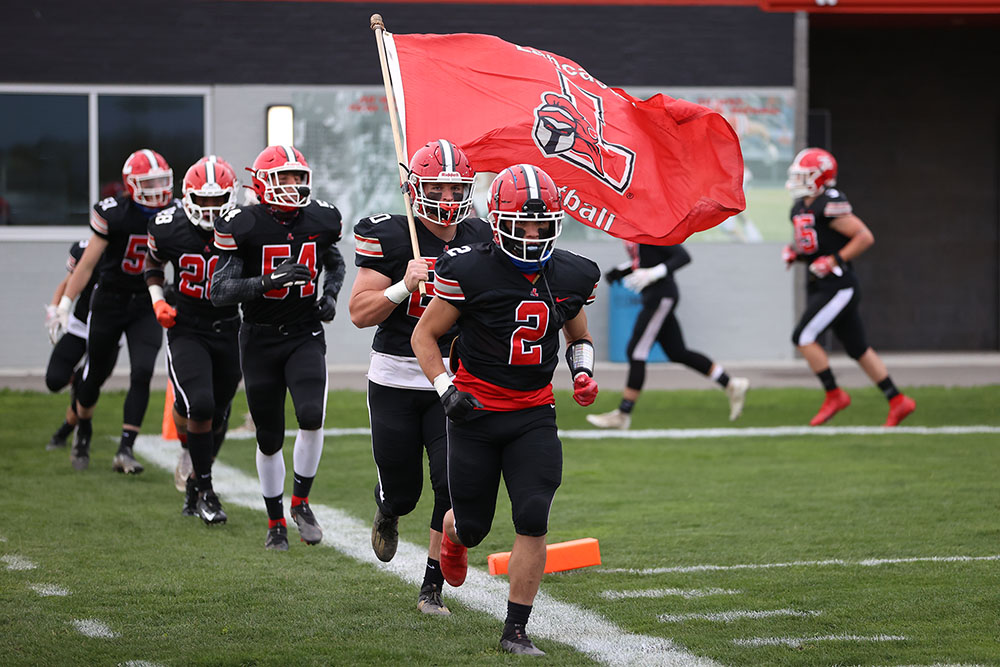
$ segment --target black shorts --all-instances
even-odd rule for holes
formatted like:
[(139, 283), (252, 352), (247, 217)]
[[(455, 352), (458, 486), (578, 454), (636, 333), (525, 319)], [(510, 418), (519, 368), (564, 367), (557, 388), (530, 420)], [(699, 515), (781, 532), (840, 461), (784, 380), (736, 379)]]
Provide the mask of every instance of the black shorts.
[(238, 336), (236, 328), (221, 332), (202, 330), (178, 324), (167, 331), (167, 345), (166, 352), (168, 372), (174, 388), (174, 404), (178, 413), (194, 421), (206, 421), (221, 422), (234, 395), (241, 377)]
[(475, 546), (488, 534), (494, 516), (500, 479), (502, 474), (512, 505), (512, 519), (517, 534), (536, 537), (545, 535), (548, 530), (548, 517), (554, 494), (561, 483), (562, 467), (562, 447), (558, 436), (554, 406), (545, 405), (511, 412), (486, 412), (471, 421), (461, 424), (448, 421), (448, 480), (459, 540), (467, 546)]
[(869, 348), (859, 310), (860, 291), (855, 280), (835, 288), (822, 287), (818, 282), (809, 284), (807, 291), (807, 299), (806, 308), (793, 333), (792, 340), (795, 345), (800, 346), (814, 343), (823, 332), (832, 328), (834, 334), (843, 345), (847, 354), (856, 360)]

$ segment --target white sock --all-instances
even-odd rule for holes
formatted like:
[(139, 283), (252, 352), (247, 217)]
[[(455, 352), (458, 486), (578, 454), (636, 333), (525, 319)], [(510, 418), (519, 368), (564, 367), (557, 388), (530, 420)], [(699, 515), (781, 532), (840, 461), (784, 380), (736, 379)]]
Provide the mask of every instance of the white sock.
[(301, 477), (315, 477), (323, 450), (323, 434), (321, 429), (313, 430), (307, 430), (299, 429), (296, 436), (293, 452), (293, 472)]
[(283, 454), (281, 450), (272, 455), (266, 455), (258, 448), (256, 452), (256, 463), (262, 494), (266, 498), (271, 498), (283, 495), (285, 468)]
[(718, 380), (718, 378), (724, 373), (724, 368), (719, 364), (714, 364), (710, 370), (709, 378), (714, 381)]

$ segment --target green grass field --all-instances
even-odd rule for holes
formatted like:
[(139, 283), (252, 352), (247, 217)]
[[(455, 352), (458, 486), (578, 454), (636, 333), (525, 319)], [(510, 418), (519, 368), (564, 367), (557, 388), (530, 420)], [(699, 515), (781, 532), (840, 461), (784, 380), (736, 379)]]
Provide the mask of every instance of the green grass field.
[[(964, 434), (850, 434), (666, 439), (564, 439), (564, 479), (551, 511), (549, 542), (594, 536), (600, 540), (603, 565), (545, 577), (529, 630), (551, 665), (580, 665), (598, 661), (642, 664), (815, 665), (1000, 664), (1000, 432)], [(265, 516), (219, 489), (230, 523), (211, 529), (179, 514), (183, 498), (173, 487), (172, 470), (150, 465), (141, 476), (126, 478), (109, 470), (117, 440), (123, 393), (107, 393), (98, 407), (90, 471), (72, 471), (66, 451), (48, 452), (43, 447), (60, 421), (67, 397), (0, 390), (0, 664), (469, 665), (519, 662), (497, 650), (502, 610), (460, 603), (487, 575), (445, 592), (451, 618), (424, 617), (415, 609), (417, 586), (375, 562), (367, 542), (375, 475), (368, 436), (328, 436), (311, 502), (343, 513), (343, 526), (324, 521), (325, 544), (310, 548), (294, 539), (288, 553), (264, 552)], [(918, 409), (904, 426), (1000, 426), (1000, 386), (972, 388), (914, 388)], [(718, 391), (648, 392), (637, 408), (632, 429), (729, 427), (725, 397)], [(803, 425), (819, 405), (820, 390), (752, 390), (738, 428)], [(578, 638), (546, 621), (557, 602), (613, 625), (600, 650), (586, 655)], [(368, 427), (364, 395), (356, 392), (331, 392), (326, 427)], [(879, 425), (885, 418), (885, 401), (876, 390), (853, 391), (854, 404), (829, 425)], [(470, 555), (470, 566), (485, 571), (487, 554), (509, 550), (513, 535), (503, 491), (492, 533)], [(247, 479), (244, 496), (258, 495), (251, 439), (229, 440), (218, 463)], [(416, 512), (400, 521), (401, 540), (425, 550), (430, 504), (427, 492)], [(585, 430), (585, 410), (558, 394), (560, 428)], [(619, 654), (617, 636), (654, 638), (649, 655)], [(153, 393), (146, 430), (159, 425), (164, 392)], [(99, 621), (114, 637), (87, 637), (76, 622)], [(619, 395), (605, 390), (591, 411), (612, 409)], [(57, 587), (67, 595), (42, 595), (31, 586)], [(241, 393), (234, 408), (234, 426), (246, 410)], [(355, 543), (330, 549), (335, 532)], [(291, 438), (286, 439), (286, 466), (291, 474)], [(673, 641), (670, 657), (652, 650)]]

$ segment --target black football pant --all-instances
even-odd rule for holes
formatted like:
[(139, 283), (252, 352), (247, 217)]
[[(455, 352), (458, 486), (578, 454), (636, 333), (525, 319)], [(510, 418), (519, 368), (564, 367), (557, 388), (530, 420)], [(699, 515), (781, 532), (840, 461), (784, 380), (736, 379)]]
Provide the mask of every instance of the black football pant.
[(86, 408), (97, 404), (101, 388), (114, 369), (118, 354), (120, 336), (125, 333), (130, 361), (130, 386), (124, 406), (124, 423), (141, 426), (148, 404), (150, 385), (157, 355), (163, 340), (162, 328), (156, 320), (148, 293), (133, 293), (104, 290), (97, 286), (93, 293), (88, 321), (88, 337), (87, 360), (77, 395), (78, 404)]
[(284, 436), (286, 391), (291, 393), (299, 429), (314, 430), (322, 428), (325, 414), (328, 372), (325, 357), (326, 348), (322, 325), (318, 322), (312, 325), (292, 325), (292, 333), (284, 334), (276, 327), (243, 323), (239, 335), (241, 362), (248, 405), (255, 426), (258, 447), (265, 455), (272, 455), (282, 449)]
[(222, 332), (199, 330), (179, 323), (167, 331), (167, 346), (166, 351), (168, 371), (174, 388), (175, 406), (178, 413), (194, 421), (212, 420), (213, 430), (217, 430), (226, 418), (229, 406), (236, 392), (241, 376), (237, 330), (234, 326), (230, 331)]
[(67, 386), (73, 377), (74, 371), (86, 352), (87, 346), (87, 339), (67, 332), (58, 340), (52, 350), (46, 370), (45, 380), (47, 388), (52, 392), (58, 392)]
[(466, 423), (457, 424), (448, 419), (448, 481), (458, 537), (464, 546), (471, 547), (480, 543), (490, 530), (495, 512), (501, 474), (511, 502), (513, 522), (516, 534), (535, 537), (544, 536), (548, 529), (548, 518), (554, 494), (561, 483), (562, 465), (562, 450), (557, 431), (554, 405), (545, 405), (509, 412), (495, 412), (487, 411)]
[(653, 298), (643, 298), (643, 305), (634, 325), (632, 335), (627, 347), (627, 354), (629, 361), (629, 371), (626, 386), (631, 389), (641, 390), (644, 384), (646, 372), (646, 364), (654, 343), (659, 342), (670, 361), (680, 363), (704, 375), (709, 375), (713, 361), (701, 353), (687, 348), (675, 311), (679, 299), (674, 295)]
[(828, 288), (821, 285), (820, 280), (808, 283), (806, 308), (793, 333), (792, 340), (795, 345), (800, 346), (815, 342), (824, 331), (831, 328), (849, 356), (854, 359), (860, 358), (869, 347), (859, 310), (860, 294), (857, 284), (843, 284), (838, 288)]
[(384, 514), (399, 516), (408, 514), (415, 508), (421, 494), (424, 475), (423, 452), (427, 451), (434, 502), (430, 528), (441, 533), (444, 515), (450, 507), (447, 482), (447, 457), (446, 416), (436, 391), (387, 387), (369, 381), (368, 388), (368, 404), (371, 427), (373, 456), (377, 467), (378, 483), (375, 490), (376, 502)]

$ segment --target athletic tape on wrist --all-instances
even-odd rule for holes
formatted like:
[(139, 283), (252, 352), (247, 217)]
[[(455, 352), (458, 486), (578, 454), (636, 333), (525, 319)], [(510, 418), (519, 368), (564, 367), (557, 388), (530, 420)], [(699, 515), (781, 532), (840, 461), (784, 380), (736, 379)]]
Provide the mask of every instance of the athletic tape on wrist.
[(398, 304), (401, 303), (409, 297), (410, 291), (406, 286), (404, 280), (400, 280), (384, 290), (383, 295), (394, 303)]
[(571, 376), (575, 379), (580, 372), (592, 377), (594, 370), (595, 352), (593, 344), (588, 340), (582, 339), (572, 343), (566, 350), (566, 358), (570, 368)]
[(153, 285), (148, 285), (148, 291), (151, 297), (152, 303), (156, 303), (165, 299), (164, 293), (161, 285)]
[(433, 381), (433, 384), (439, 396), (441, 398), (452, 385), (453, 387), (453, 382), (446, 372), (444, 372), (435, 377)]

